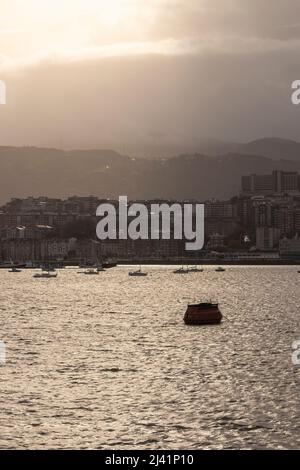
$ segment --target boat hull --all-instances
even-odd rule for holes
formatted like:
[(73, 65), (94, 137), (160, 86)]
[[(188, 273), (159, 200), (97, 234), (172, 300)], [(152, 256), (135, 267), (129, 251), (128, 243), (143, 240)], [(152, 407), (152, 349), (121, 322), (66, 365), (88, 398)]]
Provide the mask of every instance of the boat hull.
[(186, 325), (205, 325), (220, 324), (222, 320), (222, 315), (217, 305), (205, 306), (200, 304), (198, 305), (189, 305), (186, 312), (184, 316), (184, 321)]
[(43, 275), (37, 274), (33, 276), (34, 278), (39, 279), (52, 279), (57, 278), (57, 274), (55, 275)]
[(147, 275), (147, 273), (136, 273), (132, 272), (134, 273), (129, 273), (129, 276), (132, 277), (146, 277)]

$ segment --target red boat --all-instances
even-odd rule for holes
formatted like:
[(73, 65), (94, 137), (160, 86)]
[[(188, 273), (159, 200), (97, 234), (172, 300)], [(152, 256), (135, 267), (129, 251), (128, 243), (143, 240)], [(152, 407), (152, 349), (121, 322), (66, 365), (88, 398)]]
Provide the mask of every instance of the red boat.
[(189, 305), (185, 314), (184, 319), (185, 324), (190, 325), (203, 325), (216, 324), (220, 324), (222, 320), (222, 315), (220, 311), (217, 303), (205, 302), (207, 303), (191, 304)]

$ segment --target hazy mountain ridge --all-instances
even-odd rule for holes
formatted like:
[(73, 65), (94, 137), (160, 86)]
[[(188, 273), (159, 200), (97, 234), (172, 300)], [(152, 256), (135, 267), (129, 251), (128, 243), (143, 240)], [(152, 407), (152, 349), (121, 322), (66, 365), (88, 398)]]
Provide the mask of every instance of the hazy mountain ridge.
[(145, 199), (150, 198), (166, 198), (181, 199), (192, 198), (200, 200), (213, 197), (218, 198), (228, 198), (237, 194), (240, 189), (240, 180), (242, 175), (252, 173), (270, 173), (275, 168), (300, 172), (300, 161), (282, 160), (273, 160), (269, 158), (238, 153), (229, 153), (216, 157), (198, 154), (182, 155), (167, 159), (136, 159), (121, 155), (113, 150), (83, 150), (63, 151), (55, 149), (0, 147), (0, 202), (4, 203), (12, 197), (40, 196), (63, 197), (74, 195), (84, 196), (93, 195), (106, 198), (115, 198), (123, 194), (133, 198)]
[(263, 138), (245, 143), (233, 142), (227, 142), (215, 139), (194, 139), (194, 143), (170, 144), (165, 143), (164, 145), (154, 144), (150, 145), (130, 145), (126, 147), (129, 154), (146, 158), (153, 158), (162, 157), (169, 158), (179, 154), (186, 153), (192, 154), (197, 153), (213, 156), (223, 155), (229, 153), (236, 153), (250, 155), (264, 156), (276, 160), (285, 159), (289, 160), (300, 161), (300, 143), (292, 140), (270, 137), (272, 138)]
[(238, 151), (239, 153), (255, 155), (263, 155), (272, 159), (277, 160), (283, 159), (296, 161), (300, 162), (300, 143), (295, 141), (277, 138), (264, 138), (245, 144), (238, 146)]
[(214, 156), (221, 154), (232, 153), (236, 153), (246, 155), (264, 156), (276, 160), (291, 160), (300, 162), (300, 143), (292, 140), (277, 138), (264, 138), (245, 143), (212, 141), (208, 143), (200, 144), (200, 150), (205, 149), (205, 153)]

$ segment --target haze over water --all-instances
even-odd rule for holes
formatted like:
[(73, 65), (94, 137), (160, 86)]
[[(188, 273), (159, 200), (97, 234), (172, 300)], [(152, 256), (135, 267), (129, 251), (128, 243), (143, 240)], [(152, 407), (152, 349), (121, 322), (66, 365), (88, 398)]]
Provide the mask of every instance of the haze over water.
[[(79, 275), (77, 269), (61, 269), (57, 279), (43, 280), (34, 279), (30, 270), (15, 274), (0, 270), (0, 298), (1, 340), (5, 341), (7, 348), (7, 362), (0, 370), (0, 448), (38, 449), (57, 448), (149, 449), (296, 448), (300, 445), (299, 397), (300, 369), (291, 364), (292, 342), (300, 338), (299, 319), (299, 277), (296, 267), (228, 267), (225, 273), (216, 273), (213, 267), (207, 267), (204, 272), (183, 276), (172, 274), (174, 267), (150, 267), (148, 278), (130, 278), (126, 266), (93, 276)], [(184, 325), (183, 316), (188, 302), (209, 299), (219, 301), (224, 320), (220, 326), (190, 327)]]

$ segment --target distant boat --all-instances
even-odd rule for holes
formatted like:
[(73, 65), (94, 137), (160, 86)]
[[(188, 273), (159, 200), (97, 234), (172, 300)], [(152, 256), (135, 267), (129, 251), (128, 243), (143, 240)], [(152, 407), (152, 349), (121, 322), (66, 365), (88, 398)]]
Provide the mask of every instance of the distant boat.
[(196, 266), (188, 268), (188, 271), (192, 273), (199, 272), (203, 272), (204, 270), (203, 268), (199, 268)]
[(190, 325), (206, 325), (217, 324), (221, 323), (222, 319), (222, 315), (220, 311), (217, 303), (205, 302), (204, 303), (194, 304), (189, 304), (187, 308), (186, 312), (184, 316), (184, 320), (185, 324)]
[(135, 271), (133, 271), (129, 272), (129, 276), (134, 277), (144, 277), (148, 275), (148, 273), (142, 271), (141, 266), (140, 266), (139, 270)]
[(48, 271), (49, 272), (43, 272), (34, 274), (33, 278), (44, 278), (46, 279), (55, 278), (59, 275), (56, 273), (54, 274)]
[(18, 273), (22, 272), (22, 270), (17, 268), (18, 267), (13, 267), (8, 271), (11, 273)]
[(188, 274), (190, 272), (188, 268), (184, 268), (182, 265), (182, 267), (173, 271), (174, 274)]
[(83, 274), (88, 275), (98, 275), (99, 273), (97, 269), (95, 268), (91, 268), (87, 269), (87, 270), (83, 272)]
[(25, 268), (26, 266), (25, 264), (15, 263), (12, 260), (8, 262), (4, 262), (0, 263), (0, 269), (16, 268), (22, 269), (20, 268)]
[(226, 270), (226, 269), (222, 267), (219, 267), (214, 270), (217, 272), (225, 272)]
[(13, 263), (11, 261), (9, 262), (4, 262), (0, 264), (0, 268), (3, 269), (9, 268), (12, 267)]

